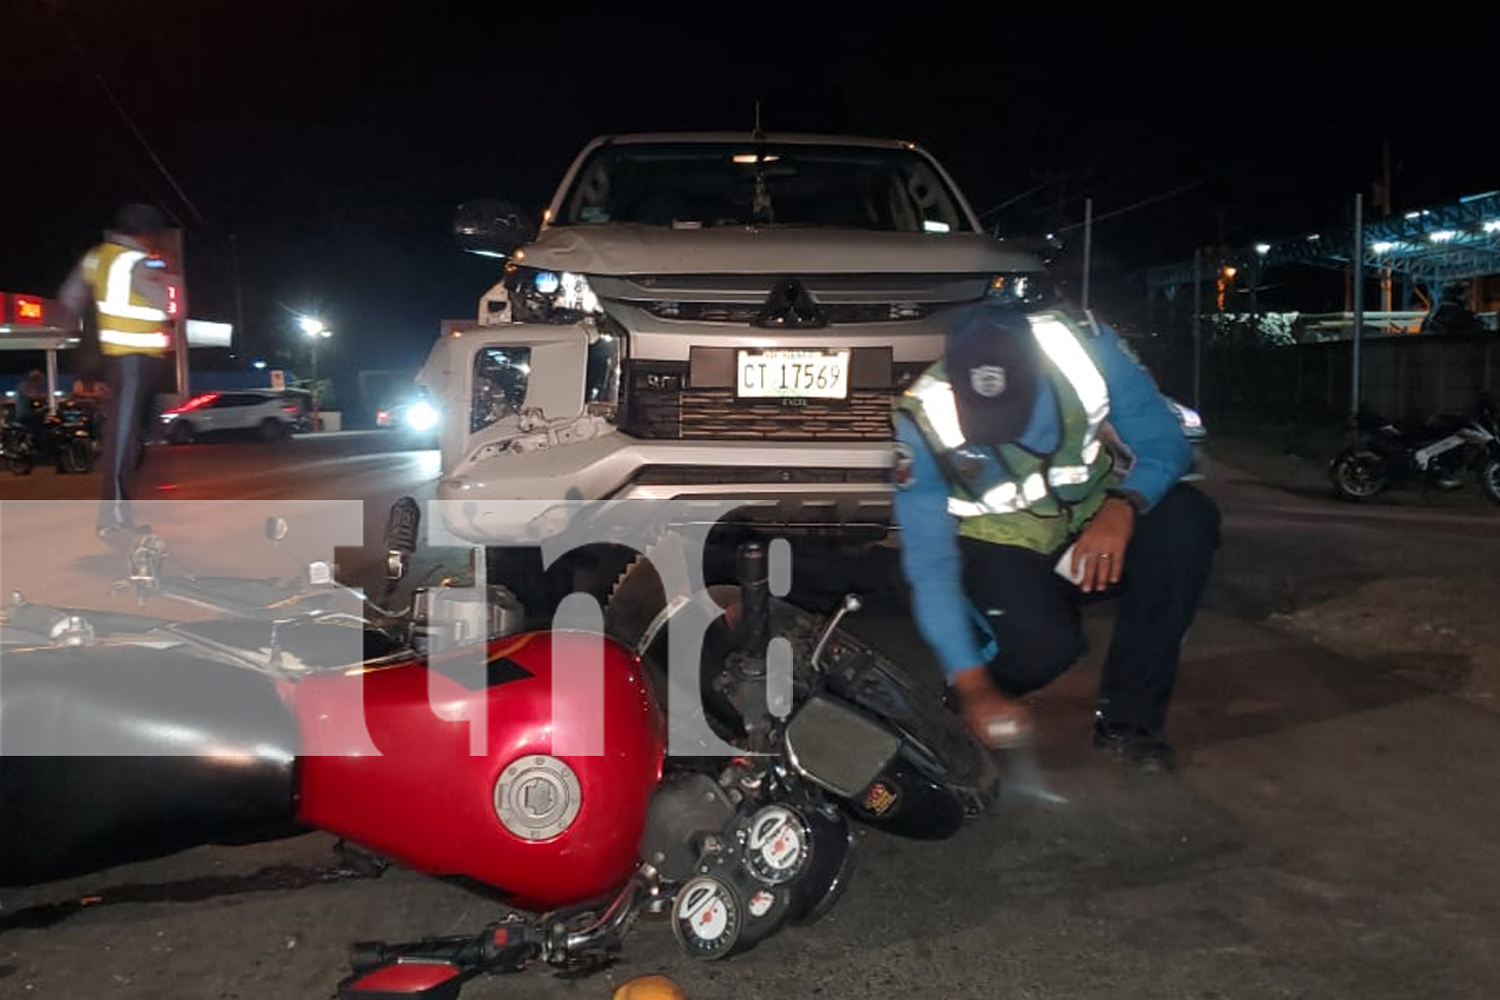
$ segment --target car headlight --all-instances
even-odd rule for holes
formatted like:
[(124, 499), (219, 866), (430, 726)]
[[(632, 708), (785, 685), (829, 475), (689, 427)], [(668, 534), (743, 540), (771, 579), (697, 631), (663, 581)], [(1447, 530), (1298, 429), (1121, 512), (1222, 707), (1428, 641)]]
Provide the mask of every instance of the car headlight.
[(1051, 299), (1051, 283), (1044, 274), (1035, 272), (994, 274), (991, 278), (986, 293), (987, 298), (1000, 300), (1025, 309), (1037, 309), (1047, 304)]
[(437, 410), (430, 404), (425, 402), (417, 402), (408, 407), (405, 416), (406, 425), (413, 431), (422, 432), (428, 431), (437, 425), (439, 417)]
[(589, 315), (601, 313), (601, 307), (585, 276), (569, 272), (526, 266), (511, 262), (506, 265), (504, 282), (510, 301), (512, 318), (518, 322), (575, 323)]

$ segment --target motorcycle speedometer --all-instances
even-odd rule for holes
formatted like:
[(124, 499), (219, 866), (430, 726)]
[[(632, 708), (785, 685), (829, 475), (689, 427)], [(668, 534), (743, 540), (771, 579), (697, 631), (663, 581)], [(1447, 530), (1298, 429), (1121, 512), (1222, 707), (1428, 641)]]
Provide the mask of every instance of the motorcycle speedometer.
[(806, 821), (792, 809), (779, 805), (767, 805), (752, 815), (746, 829), (746, 865), (755, 877), (770, 885), (781, 885), (797, 877), (806, 866), (812, 846), (811, 832)]
[(692, 957), (708, 960), (722, 958), (730, 953), (739, 940), (746, 921), (746, 905), (740, 894), (732, 884), (712, 875), (700, 875), (685, 883), (674, 898), (672, 913), (672, 929), (678, 942)]

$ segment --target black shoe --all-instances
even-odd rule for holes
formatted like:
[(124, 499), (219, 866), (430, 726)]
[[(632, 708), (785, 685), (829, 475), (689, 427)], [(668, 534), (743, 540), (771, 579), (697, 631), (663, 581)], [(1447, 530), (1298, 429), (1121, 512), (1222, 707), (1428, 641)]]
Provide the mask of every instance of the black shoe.
[(129, 544), (136, 542), (139, 538), (152, 533), (151, 525), (110, 524), (102, 526), (97, 529), (97, 537), (106, 543), (112, 545), (124, 543)]
[(1093, 732), (1094, 745), (1106, 753), (1141, 771), (1150, 772), (1169, 772), (1175, 769), (1175, 751), (1161, 734), (1136, 726), (1111, 724), (1100, 720), (1095, 722)]

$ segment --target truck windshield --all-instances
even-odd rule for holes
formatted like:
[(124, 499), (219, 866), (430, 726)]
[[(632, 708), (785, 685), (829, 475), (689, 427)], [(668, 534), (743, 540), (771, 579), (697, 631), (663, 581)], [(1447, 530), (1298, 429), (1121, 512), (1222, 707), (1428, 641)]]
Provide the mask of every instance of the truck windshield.
[(576, 174), (553, 224), (578, 226), (620, 224), (682, 228), (778, 226), (937, 233), (974, 231), (958, 197), (929, 158), (912, 149), (823, 144), (742, 142), (626, 143), (598, 147)]

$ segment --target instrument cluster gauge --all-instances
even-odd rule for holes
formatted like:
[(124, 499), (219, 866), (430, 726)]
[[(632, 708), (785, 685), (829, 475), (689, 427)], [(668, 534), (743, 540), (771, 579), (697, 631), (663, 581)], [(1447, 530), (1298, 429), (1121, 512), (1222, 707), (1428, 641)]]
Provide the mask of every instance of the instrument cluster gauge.
[(746, 905), (739, 893), (731, 884), (713, 875), (700, 875), (685, 883), (675, 896), (672, 914), (672, 930), (680, 945), (694, 958), (711, 960), (727, 956), (738, 942), (746, 921)]
[(797, 877), (806, 866), (812, 847), (811, 832), (805, 820), (792, 809), (778, 805), (767, 805), (752, 815), (747, 826), (746, 853), (746, 864), (755, 877), (770, 885), (781, 885)]

